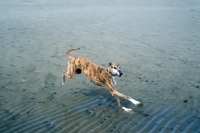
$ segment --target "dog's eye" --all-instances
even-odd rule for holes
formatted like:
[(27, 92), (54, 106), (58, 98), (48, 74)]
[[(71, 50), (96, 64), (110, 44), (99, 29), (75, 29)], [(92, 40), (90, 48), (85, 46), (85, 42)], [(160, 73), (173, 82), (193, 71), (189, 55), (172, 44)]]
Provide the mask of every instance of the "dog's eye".
[(114, 67), (114, 69), (117, 69), (117, 67)]

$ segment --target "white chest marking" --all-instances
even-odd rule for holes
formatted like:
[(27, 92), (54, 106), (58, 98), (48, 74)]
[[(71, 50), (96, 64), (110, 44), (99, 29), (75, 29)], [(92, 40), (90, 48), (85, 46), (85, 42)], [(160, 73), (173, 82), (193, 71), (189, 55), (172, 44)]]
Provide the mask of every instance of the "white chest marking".
[(115, 87), (117, 84), (114, 76), (112, 76), (113, 84)]

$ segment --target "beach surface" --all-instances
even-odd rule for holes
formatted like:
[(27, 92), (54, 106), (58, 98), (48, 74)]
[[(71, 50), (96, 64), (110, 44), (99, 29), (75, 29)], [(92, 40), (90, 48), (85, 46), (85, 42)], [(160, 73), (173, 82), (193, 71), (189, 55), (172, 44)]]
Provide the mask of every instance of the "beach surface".
[[(105, 133), (109, 132), (120, 133), (146, 133), (144, 132), (153, 133), (157, 132), (164, 133), (200, 133), (200, 38), (200, 2), (193, 0), (189, 1), (183, 0), (171, 1), (173, 0), (164, 1), (154, 0), (150, 1), (126, 0), (99, 0), (95, 1), (91, 0), (82, 1), (56, 0), (4, 0), (0, 2), (0, 116), (0, 132), (5, 133), (21, 133), (26, 132), (41, 133), (88, 133), (92, 132), (97, 133)], [(82, 49), (69, 53), (72, 55), (81, 55), (91, 60), (95, 63), (106, 68), (109, 62), (118, 61), (122, 68), (123, 76), (116, 78), (118, 91), (140, 101), (145, 105), (141, 108), (137, 107), (128, 101), (123, 99), (121, 100), (125, 107), (132, 108), (133, 112), (125, 112), (118, 107), (116, 99), (110, 93), (106, 88), (96, 86), (89, 81), (84, 74), (76, 75), (75, 79), (66, 79), (66, 85), (61, 84), (63, 71), (66, 71), (67, 59), (64, 53), (71, 48), (77, 48), (78, 46)]]

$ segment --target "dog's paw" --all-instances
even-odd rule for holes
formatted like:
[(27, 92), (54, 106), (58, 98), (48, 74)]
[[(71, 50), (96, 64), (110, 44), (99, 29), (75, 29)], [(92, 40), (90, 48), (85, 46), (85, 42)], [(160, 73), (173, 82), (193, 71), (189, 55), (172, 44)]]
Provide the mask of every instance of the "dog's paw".
[(138, 101), (131, 98), (128, 100), (130, 101), (134, 104), (139, 107), (142, 107), (144, 105), (142, 103)]
[(65, 83), (62, 83), (63, 86)]
[(128, 112), (132, 111), (132, 109), (124, 107), (122, 107), (123, 110), (127, 112)]

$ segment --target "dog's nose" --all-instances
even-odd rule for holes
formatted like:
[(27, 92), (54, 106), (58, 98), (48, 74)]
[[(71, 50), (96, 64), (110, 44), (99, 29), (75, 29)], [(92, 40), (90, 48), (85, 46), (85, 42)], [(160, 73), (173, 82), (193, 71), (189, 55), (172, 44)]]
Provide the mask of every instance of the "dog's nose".
[(119, 75), (120, 78), (123, 74), (120, 70)]
[(121, 77), (123, 73), (120, 71), (119, 72), (119, 76)]

